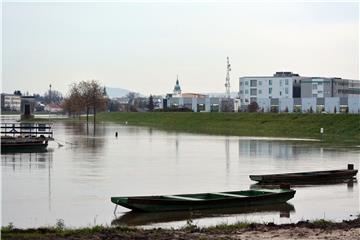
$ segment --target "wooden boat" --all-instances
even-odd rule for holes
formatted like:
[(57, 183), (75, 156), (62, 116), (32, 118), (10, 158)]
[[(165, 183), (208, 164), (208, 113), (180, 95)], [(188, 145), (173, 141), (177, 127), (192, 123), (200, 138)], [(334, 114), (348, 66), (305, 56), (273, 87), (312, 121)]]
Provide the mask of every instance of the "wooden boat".
[(111, 223), (111, 225), (117, 225), (136, 226), (147, 225), (157, 223), (162, 223), (176, 221), (185, 221), (189, 219), (213, 218), (224, 217), (228, 217), (242, 214), (257, 213), (276, 213), (280, 214), (280, 217), (290, 217), (290, 213), (295, 211), (294, 206), (288, 203), (275, 203), (277, 204), (262, 205), (258, 205), (246, 207), (228, 208), (210, 209), (190, 211), (186, 211), (148, 212), (137, 212), (131, 211), (124, 214), (115, 219)]
[(251, 175), (249, 176), (251, 180), (256, 181), (262, 184), (269, 184), (267, 183), (276, 184), (282, 183), (297, 184), (326, 183), (333, 182), (337, 182), (340, 180), (349, 180), (353, 178), (357, 174), (358, 170), (354, 170), (353, 165), (349, 164), (347, 169), (336, 170), (322, 171), (300, 172), (294, 173), (274, 174), (262, 175)]
[(48, 141), (46, 138), (36, 137), (31, 138), (13, 137), (1, 137), (1, 151), (4, 152), (13, 152), (22, 151), (33, 150), (37, 150), (42, 151), (40, 150), (45, 150), (48, 145)]
[(135, 211), (150, 212), (172, 211), (191, 210), (211, 209), (228, 208), (245, 207), (257, 205), (262, 205), (279, 203), (283, 203), (294, 197), (296, 191), (291, 189), (260, 189), (258, 190), (232, 191), (228, 192), (201, 193), (193, 194), (162, 195), (160, 196), (145, 196), (123, 197), (111, 197), (111, 200), (116, 206), (120, 205)]

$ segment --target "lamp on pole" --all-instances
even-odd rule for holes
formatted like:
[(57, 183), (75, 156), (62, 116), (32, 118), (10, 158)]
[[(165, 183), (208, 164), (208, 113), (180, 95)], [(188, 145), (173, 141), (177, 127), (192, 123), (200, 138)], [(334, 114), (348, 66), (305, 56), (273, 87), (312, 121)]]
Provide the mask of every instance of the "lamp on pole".
[(50, 112), (51, 108), (50, 110), (51, 106), (50, 103), (51, 105), (51, 89), (52, 85), (50, 83), (49, 88), (49, 101), (48, 105), (49, 117), (49, 123), (50, 121), (50, 113), (51, 111)]

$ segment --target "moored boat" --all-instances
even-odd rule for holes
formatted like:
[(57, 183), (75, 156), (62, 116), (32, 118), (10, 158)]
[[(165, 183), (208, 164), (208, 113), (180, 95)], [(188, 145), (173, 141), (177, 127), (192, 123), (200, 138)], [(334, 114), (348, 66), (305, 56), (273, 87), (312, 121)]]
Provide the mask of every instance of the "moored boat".
[(322, 183), (337, 182), (340, 180), (349, 180), (353, 178), (357, 173), (359, 171), (354, 169), (352, 164), (348, 164), (348, 169), (321, 171), (299, 172), (278, 174), (256, 175), (251, 175), (249, 176), (251, 180), (256, 181), (262, 184), (269, 184), (267, 183), (274, 184), (284, 183), (295, 184), (303, 184)]
[(292, 189), (259, 189), (257, 190), (234, 191), (226, 192), (200, 193), (194, 194), (158, 195), (160, 196), (144, 196), (122, 197), (111, 197), (111, 201), (117, 206), (119, 205), (131, 209), (135, 211), (150, 212), (175, 211), (188, 210), (214, 209), (244, 207), (279, 203), (283, 203), (294, 197), (296, 191)]
[(31, 150), (37, 150), (42, 151), (40, 150), (45, 150), (48, 144), (48, 139), (40, 137), (23, 138), (21, 137), (1, 137), (1, 151), (4, 152), (13, 152)]
[(53, 140), (52, 136), (53, 134), (50, 124), (40, 123), (1, 123), (1, 152), (16, 152), (39, 151), (43, 151), (47, 148), (49, 140)]

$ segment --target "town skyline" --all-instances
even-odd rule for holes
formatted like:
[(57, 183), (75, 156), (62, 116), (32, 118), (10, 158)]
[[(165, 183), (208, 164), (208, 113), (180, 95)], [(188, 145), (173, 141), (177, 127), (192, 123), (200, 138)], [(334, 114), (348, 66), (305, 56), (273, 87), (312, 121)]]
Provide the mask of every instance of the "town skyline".
[(234, 4), (206, 3), (170, 3), (133, 4), (127, 3), (3, 3), (3, 71), (2, 92), (11, 93), (15, 90), (27, 91), (41, 94), (48, 91), (50, 83), (54, 89), (66, 94), (70, 84), (78, 81), (95, 79), (107, 87), (122, 88), (148, 95), (153, 94), (165, 94), (172, 91), (178, 74), (181, 87), (184, 92), (225, 92), (226, 57), (229, 56), (232, 69), (230, 75), (232, 92), (238, 91), (239, 77), (246, 76), (271, 75), (277, 71), (291, 71), (303, 76), (338, 77), (350, 79), (359, 79), (358, 17), (358, 3), (238, 3)]

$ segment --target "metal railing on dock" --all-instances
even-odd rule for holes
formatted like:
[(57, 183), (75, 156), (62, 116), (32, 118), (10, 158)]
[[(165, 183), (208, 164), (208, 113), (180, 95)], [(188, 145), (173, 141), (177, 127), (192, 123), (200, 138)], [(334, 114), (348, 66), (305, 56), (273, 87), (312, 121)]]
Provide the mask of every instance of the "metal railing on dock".
[(53, 139), (53, 133), (52, 129), (51, 124), (45, 123), (1, 123), (1, 135), (2, 137), (6, 136), (11, 137), (38, 137), (42, 136), (49, 139)]

